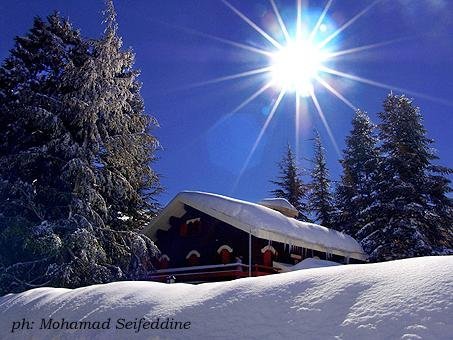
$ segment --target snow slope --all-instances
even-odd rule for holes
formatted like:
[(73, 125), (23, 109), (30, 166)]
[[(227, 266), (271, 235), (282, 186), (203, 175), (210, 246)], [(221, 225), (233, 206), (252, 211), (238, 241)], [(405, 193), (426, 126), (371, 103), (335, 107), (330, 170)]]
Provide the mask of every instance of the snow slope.
[[(71, 290), (67, 289), (41, 288), (0, 298), (0, 339), (25, 339), (33, 335), (35, 339), (59, 338), (98, 339), (148, 339), (158, 336), (162, 339), (171, 338), (211, 339), (216, 338), (243, 339), (362, 339), (451, 339), (453, 334), (453, 256), (441, 256), (409, 259), (377, 264), (349, 265), (308, 269), (263, 277), (242, 279), (228, 282), (196, 285), (178, 284), (169, 285), (149, 282), (120, 282)], [(105, 331), (85, 330), (72, 331), (40, 330), (10, 332), (12, 322), (24, 318), (40, 323), (41, 318), (59, 320), (63, 317), (70, 321), (112, 319), (111, 329)], [(115, 321), (120, 317), (132, 320), (143, 316), (150, 319), (171, 317), (175, 320), (192, 322), (188, 330), (141, 330), (135, 334), (133, 330), (114, 330)]]

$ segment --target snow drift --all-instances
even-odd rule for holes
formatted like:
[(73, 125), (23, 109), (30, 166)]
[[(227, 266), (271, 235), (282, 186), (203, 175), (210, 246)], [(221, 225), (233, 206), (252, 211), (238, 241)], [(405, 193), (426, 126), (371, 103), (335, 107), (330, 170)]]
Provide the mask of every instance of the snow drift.
[[(76, 289), (39, 288), (19, 294), (11, 294), (0, 298), (0, 339), (21, 339), (25, 338), (44, 339), (53, 338), (101, 339), (128, 338), (132, 339), (167, 338), (248, 338), (265, 339), (286, 338), (323, 339), (336, 337), (340, 339), (448, 339), (453, 333), (453, 256), (441, 256), (409, 259), (376, 264), (350, 265), (308, 269), (263, 277), (197, 285), (179, 284), (169, 285), (151, 282), (121, 282)], [(183, 322), (190, 321), (190, 329), (167, 330), (143, 329), (138, 331), (114, 328), (119, 319), (135, 321), (143, 317), (152, 320), (168, 318)], [(39, 330), (39, 324), (50, 319), (61, 322), (62, 318), (68, 321), (101, 321), (111, 319), (110, 330)], [(34, 330), (17, 330), (11, 334), (12, 323), (23, 319), (34, 321)]]

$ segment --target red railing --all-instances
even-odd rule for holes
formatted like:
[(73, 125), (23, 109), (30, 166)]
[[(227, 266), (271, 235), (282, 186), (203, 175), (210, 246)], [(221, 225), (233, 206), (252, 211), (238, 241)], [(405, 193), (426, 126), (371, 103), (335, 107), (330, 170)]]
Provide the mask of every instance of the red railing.
[[(203, 282), (228, 280), (245, 277), (249, 277), (249, 266), (241, 263), (232, 263), (230, 264), (210, 265), (163, 269), (164, 270), (158, 270), (149, 277), (150, 281), (167, 282), (170, 277), (174, 277), (176, 282)], [(282, 269), (275, 267), (271, 267), (255, 264), (252, 267), (251, 276), (260, 276), (278, 273)]]

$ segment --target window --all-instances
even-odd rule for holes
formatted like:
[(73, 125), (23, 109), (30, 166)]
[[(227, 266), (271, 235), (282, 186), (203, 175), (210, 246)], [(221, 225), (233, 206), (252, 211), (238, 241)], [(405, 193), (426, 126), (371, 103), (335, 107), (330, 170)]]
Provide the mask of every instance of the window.
[(189, 266), (195, 266), (199, 265), (199, 263), (200, 253), (196, 250), (192, 250), (186, 255), (186, 259)]
[(187, 234), (190, 235), (195, 235), (200, 233), (201, 231), (201, 219), (199, 218), (194, 218), (186, 221), (187, 229)]
[(165, 254), (162, 254), (159, 259), (159, 269), (167, 269), (169, 265), (170, 258)]
[(218, 248), (217, 252), (220, 256), (221, 263), (224, 264), (231, 263), (231, 255), (233, 251), (233, 249), (227, 245), (223, 245)]

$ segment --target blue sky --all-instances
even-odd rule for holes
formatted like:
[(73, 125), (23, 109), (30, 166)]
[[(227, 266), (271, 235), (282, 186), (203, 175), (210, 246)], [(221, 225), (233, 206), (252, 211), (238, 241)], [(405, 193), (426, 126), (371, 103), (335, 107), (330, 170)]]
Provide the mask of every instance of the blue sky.
[[(276, 90), (270, 89), (231, 116), (225, 116), (263, 85), (263, 76), (258, 75), (195, 87), (190, 85), (264, 66), (268, 60), (263, 56), (225, 43), (207, 36), (213, 36), (261, 48), (271, 49), (271, 44), (219, 0), (170, 0), (162, 1), (116, 0), (121, 35), (126, 47), (132, 47), (136, 54), (136, 65), (141, 71), (142, 91), (147, 111), (157, 117), (161, 126), (156, 133), (164, 147), (155, 166), (162, 175), (162, 182), (167, 191), (159, 199), (164, 204), (181, 190), (202, 190), (255, 201), (268, 196), (272, 186), (268, 181), (278, 175), (277, 165), (288, 142), (296, 150), (294, 96), (289, 94), (284, 97), (243, 174), (238, 180), (241, 170), (278, 94)], [(421, 107), (429, 137), (433, 138), (443, 165), (452, 167), (453, 95), (453, 3), (446, 0), (382, 0), (334, 39), (327, 47), (340, 50), (397, 39), (393, 44), (343, 56), (328, 66), (348, 73), (425, 95), (412, 95), (417, 105)], [(102, 1), (42, 0), (0, 2), (0, 59), (4, 60), (13, 44), (14, 36), (23, 34), (30, 28), (34, 15), (44, 16), (57, 9), (87, 36), (96, 37), (102, 33)], [(301, 105), (306, 109), (300, 125), (297, 149), (302, 167), (310, 167), (313, 129), (319, 130), (325, 146), (332, 178), (338, 179), (340, 172), (339, 157), (310, 98), (304, 98)], [(328, 80), (355, 106), (367, 111), (375, 122), (383, 99), (389, 90), (331, 76)], [(316, 94), (339, 148), (343, 149), (345, 136), (349, 133), (353, 110), (325, 89), (315, 87)], [(231, 0), (231, 4), (278, 40), (282, 41), (269, 0), (243, 1)], [(326, 34), (333, 32), (369, 5), (372, 1), (334, 0), (326, 17)], [(290, 31), (294, 26), (296, 15), (296, 0), (275, 1)], [(303, 1), (303, 19), (315, 21), (328, 1)]]

